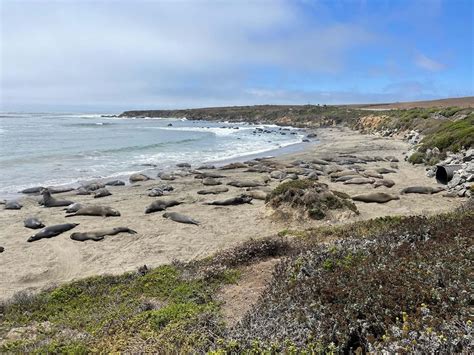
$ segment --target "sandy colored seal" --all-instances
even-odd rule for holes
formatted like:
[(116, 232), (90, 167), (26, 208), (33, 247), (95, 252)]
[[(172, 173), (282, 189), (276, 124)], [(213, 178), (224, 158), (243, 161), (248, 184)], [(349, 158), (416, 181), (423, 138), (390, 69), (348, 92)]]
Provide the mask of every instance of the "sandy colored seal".
[(76, 213), (66, 215), (66, 217), (78, 216), (82, 215), (87, 216), (100, 216), (104, 217), (113, 216), (120, 216), (120, 212), (117, 210), (110, 207), (104, 206), (92, 205), (94, 206), (86, 206), (82, 207), (75, 212)]
[(202, 184), (206, 186), (213, 186), (220, 185), (223, 183), (213, 178), (207, 177), (202, 180)]
[(369, 203), (385, 203), (392, 200), (400, 200), (399, 196), (396, 196), (389, 194), (381, 192), (374, 192), (376, 193), (363, 194), (352, 197), (352, 200), (357, 201), (358, 201)]
[(99, 198), (109, 196), (113, 194), (108, 190), (105, 188), (101, 188), (94, 191), (94, 198)]
[(146, 208), (145, 213), (147, 214), (155, 212), (162, 211), (168, 208), (169, 207), (175, 206), (181, 204), (181, 202), (174, 200), (164, 201), (166, 200), (157, 200), (152, 203)]
[(359, 185), (364, 184), (371, 184), (375, 182), (376, 181), (372, 178), (352, 178), (354, 179), (350, 179), (342, 183), (346, 185), (351, 184), (355, 184)]
[(35, 229), (43, 228), (45, 226), (44, 223), (37, 218), (33, 217), (29, 217), (24, 220), (24, 225), (26, 228)]
[(38, 187), (33, 187), (29, 188), (19, 191), (20, 193), (27, 194), (38, 194), (45, 188), (41, 186), (36, 186)]
[(28, 238), (27, 242), (31, 242), (39, 240), (45, 238), (51, 238), (56, 236), (64, 232), (72, 229), (79, 225), (78, 223), (68, 223), (66, 224), (62, 224), (50, 226), (45, 228), (39, 232), (29, 238)]
[(125, 184), (125, 182), (120, 180), (111, 180), (113, 181), (109, 181), (104, 184), (107, 186), (124, 186)]
[(261, 200), (266, 200), (268, 194), (266, 192), (259, 190), (249, 190), (251, 191), (247, 191), (246, 194), (247, 195), (252, 198), (254, 199)]
[(252, 187), (261, 186), (265, 185), (261, 182), (255, 181), (232, 181), (228, 183), (227, 184), (227, 185), (241, 188)]
[(143, 181), (151, 180), (151, 178), (143, 174), (136, 173), (131, 175), (130, 174), (129, 181), (132, 183), (136, 182)]
[(165, 212), (163, 215), (164, 218), (170, 219), (176, 222), (182, 223), (189, 224), (199, 225), (201, 223), (188, 216), (175, 212)]
[(392, 180), (388, 179), (379, 179), (378, 181), (377, 179), (373, 185), (374, 188), (377, 188), (381, 186), (386, 186), (384, 187), (390, 188), (394, 186), (395, 184), (396, 183)]
[(70, 205), (74, 203), (73, 201), (65, 200), (59, 200), (51, 196), (49, 189), (44, 189), (42, 190), (43, 200), (43, 205), (46, 207), (65, 207)]
[(137, 234), (137, 232), (127, 227), (114, 227), (116, 228), (103, 229), (103, 230), (81, 233), (78, 232), (71, 234), (70, 239), (77, 241), (84, 241), (89, 240), (98, 241), (103, 240), (106, 235), (115, 235), (121, 233)]
[(216, 194), (223, 193), (229, 191), (229, 188), (222, 186), (218, 186), (211, 188), (197, 191), (197, 194), (203, 195), (212, 194)]
[(209, 202), (205, 203), (207, 205), (228, 206), (229, 205), (236, 205), (248, 203), (251, 203), (252, 199), (252, 197), (251, 197), (243, 195), (239, 197), (230, 198), (225, 200)]
[(78, 203), (74, 203), (66, 207), (65, 209), (66, 213), (70, 213), (77, 212), (80, 208), (85, 207), (82, 204)]
[(434, 194), (445, 190), (445, 188), (443, 187), (438, 186), (434, 187), (426, 186), (411, 186), (413, 187), (408, 187), (401, 190), (401, 194), (407, 194), (411, 193), (422, 194)]

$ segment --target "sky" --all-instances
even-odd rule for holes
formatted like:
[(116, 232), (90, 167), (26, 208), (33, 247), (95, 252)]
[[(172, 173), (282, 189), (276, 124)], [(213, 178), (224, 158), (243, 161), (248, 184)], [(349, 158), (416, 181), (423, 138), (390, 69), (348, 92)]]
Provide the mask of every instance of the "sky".
[(259, 0), (195, 0), (154, 1), (150, 0), (0, 0), (0, 111), (51, 111), (118, 112), (131, 109), (158, 109), (261, 104), (329, 104), (409, 101), (474, 95), (474, 0), (325, 0)]

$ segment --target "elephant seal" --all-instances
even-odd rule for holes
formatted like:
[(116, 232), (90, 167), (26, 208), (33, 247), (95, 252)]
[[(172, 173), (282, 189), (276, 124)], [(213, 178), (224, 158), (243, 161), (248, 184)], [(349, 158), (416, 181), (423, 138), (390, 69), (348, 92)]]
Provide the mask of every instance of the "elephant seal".
[(345, 182), (352, 179), (356, 178), (360, 175), (345, 175), (347, 176), (342, 176), (334, 180), (334, 182)]
[(91, 182), (82, 186), (85, 190), (92, 192), (106, 187), (105, 186), (103, 183), (97, 182)]
[(175, 167), (184, 168), (191, 168), (191, 164), (187, 163), (179, 163), (175, 165), (177, 166)]
[(259, 190), (252, 190), (246, 192), (246, 195), (252, 198), (253, 199), (262, 200), (266, 200), (268, 194), (266, 192)]
[(285, 172), (277, 170), (270, 172), (270, 176), (272, 179), (283, 180), (286, 176), (287, 174)]
[(101, 188), (95, 191), (94, 192), (94, 198), (99, 198), (109, 196), (113, 194), (108, 190), (105, 188)]
[(413, 187), (408, 187), (401, 190), (401, 194), (415, 193), (418, 194), (434, 194), (445, 190), (445, 188), (443, 187), (434, 187), (416, 186), (411, 186)]
[(80, 241), (82, 242), (88, 240), (98, 241), (103, 240), (105, 236), (110, 235), (115, 235), (121, 233), (137, 234), (137, 232), (127, 227), (118, 227), (114, 228), (111, 228), (97, 231), (81, 233), (78, 232), (71, 234), (70, 238), (73, 240)]
[(225, 178), (226, 176), (217, 173), (209, 172), (201, 172), (197, 174), (196, 174), (195, 178), (197, 179), (212, 178)]
[(197, 169), (200, 170), (211, 170), (216, 168), (215, 165), (210, 165), (210, 164), (208, 165), (203, 165), (198, 167)]
[(84, 206), (79, 203), (74, 203), (66, 207), (65, 209), (66, 213), (71, 213), (76, 212), (81, 208)]
[(6, 201), (4, 209), (9, 210), (18, 210), (22, 208), (23, 206), (17, 201), (11, 200), (13, 201)]
[(3, 249), (5, 248), (0, 246), (0, 253), (4, 252), (5, 249)]
[(223, 193), (229, 191), (229, 188), (222, 186), (217, 186), (209, 189), (196, 191), (198, 192), (196, 193), (202, 195), (212, 194), (216, 194)]
[(124, 186), (125, 184), (125, 182), (120, 180), (111, 180), (113, 181), (106, 182), (105, 185), (108, 186)]
[(24, 189), (18, 192), (25, 194), (38, 194), (45, 188), (41, 186), (36, 186), (38, 187), (33, 187), (25, 189)]
[(164, 191), (159, 188), (153, 188), (148, 194), (148, 196), (153, 197), (159, 197), (164, 195)]
[(377, 168), (376, 171), (377, 173), (381, 174), (396, 173), (396, 171), (391, 169), (383, 168)]
[(176, 177), (174, 175), (166, 173), (161, 173), (159, 174), (158, 175), (158, 176), (161, 180), (172, 181), (176, 179)]
[(213, 178), (207, 177), (202, 180), (202, 184), (206, 186), (213, 186), (220, 185), (223, 183)]
[(24, 225), (26, 228), (35, 229), (42, 228), (45, 226), (43, 222), (36, 218), (32, 217), (31, 217), (24, 220)]
[(129, 181), (132, 183), (136, 182), (143, 181), (151, 180), (151, 178), (143, 174), (136, 173), (131, 175), (130, 174)]
[(63, 207), (68, 206), (74, 203), (73, 201), (65, 200), (59, 200), (52, 197), (50, 192), (49, 189), (44, 189), (42, 190), (43, 200), (43, 205), (46, 207)]
[(363, 178), (356, 178), (350, 179), (342, 183), (346, 185), (349, 184), (355, 184), (359, 185), (364, 184), (370, 184), (374, 183), (375, 180), (372, 178), (365, 178), (361, 177)]
[(80, 186), (82, 187), (77, 188), (76, 191), (76, 195), (90, 195), (92, 192), (91, 191), (86, 189), (87, 188)]
[(209, 202), (205, 203), (207, 205), (228, 206), (229, 205), (236, 205), (248, 203), (251, 204), (252, 199), (253, 198), (245, 195), (243, 195), (239, 197), (230, 198), (225, 200)]
[(373, 178), (382, 179), (383, 177), (383, 175), (379, 173), (373, 171), (367, 170), (362, 173), (363, 176), (369, 178)]
[(70, 187), (47, 187), (47, 188), (51, 194), (56, 194), (68, 192), (75, 190), (74, 188)]
[(396, 196), (381, 192), (377, 192), (375, 193), (363, 194), (352, 197), (352, 200), (357, 201), (359, 201), (369, 203), (385, 203), (392, 200), (400, 200), (399, 196)]
[(329, 165), (330, 163), (328, 161), (320, 159), (314, 159), (310, 161), (311, 163), (321, 165)]
[(243, 163), (237, 162), (233, 163), (231, 163), (223, 166), (218, 169), (221, 170), (230, 170), (234, 169), (247, 168), (248, 166), (248, 165)]
[(175, 212), (165, 212), (163, 215), (164, 218), (170, 219), (176, 222), (182, 223), (189, 224), (199, 225), (201, 223), (197, 221), (188, 216)]
[(260, 182), (256, 181), (232, 181), (228, 183), (227, 184), (227, 185), (241, 188), (252, 187), (263, 186), (264, 184)]
[(68, 223), (66, 224), (62, 224), (50, 226), (45, 228), (39, 232), (32, 236), (28, 238), (27, 242), (31, 242), (39, 240), (45, 238), (51, 238), (56, 236), (64, 232), (72, 229), (79, 225), (78, 223)]
[(86, 206), (82, 207), (75, 212), (75, 213), (64, 216), (66, 217), (70, 217), (83, 215), (84, 216), (100, 216), (104, 217), (113, 216), (119, 216), (121, 215), (119, 211), (114, 209), (110, 207), (94, 205), (92, 206)]
[(168, 208), (168, 207), (172, 207), (180, 204), (182, 203), (175, 200), (163, 201), (165, 200), (157, 200), (152, 203), (146, 208), (145, 213), (147, 214), (159, 211), (162, 211)]
[(394, 169), (399, 169), (399, 167), (397, 163), (395, 162), (391, 162), (390, 165), (391, 168)]
[(378, 181), (377, 179), (373, 185), (374, 188), (377, 188), (381, 186), (386, 186), (384, 187), (390, 188), (394, 186), (395, 184), (396, 183), (392, 180), (388, 179), (379, 179)]

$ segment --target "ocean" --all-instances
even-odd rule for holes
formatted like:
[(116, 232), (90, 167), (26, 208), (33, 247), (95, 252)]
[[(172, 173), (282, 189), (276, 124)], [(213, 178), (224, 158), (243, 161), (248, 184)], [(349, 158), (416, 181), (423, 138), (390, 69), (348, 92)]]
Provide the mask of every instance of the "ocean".
[(277, 153), (283, 148), (298, 145), (304, 136), (303, 131), (293, 128), (284, 128), (271, 125), (252, 125), (245, 123), (230, 123), (199, 121), (182, 119), (132, 118), (103, 117), (99, 114), (19, 113), (0, 113), (0, 197), (5, 198), (15, 196), (19, 190), (34, 186), (52, 186), (78, 184), (82, 181), (120, 177), (124, 177), (135, 172), (145, 172), (154, 177), (158, 171), (172, 169), (177, 163), (190, 162), (195, 168), (198, 164), (219, 162), (267, 152)]

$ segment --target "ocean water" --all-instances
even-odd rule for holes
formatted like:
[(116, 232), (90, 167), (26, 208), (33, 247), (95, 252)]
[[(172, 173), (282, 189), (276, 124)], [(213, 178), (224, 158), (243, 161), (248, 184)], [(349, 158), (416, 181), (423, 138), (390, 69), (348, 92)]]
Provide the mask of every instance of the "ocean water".
[[(188, 162), (195, 166), (202, 163), (216, 162), (253, 154), (266, 152), (300, 143), (303, 137), (303, 132), (292, 128), (288, 131), (276, 126), (251, 125), (243, 123), (237, 124), (175, 119), (127, 118), (109, 118), (96, 114), (16, 113), (0, 113), (0, 197), (12, 196), (22, 189), (34, 186), (67, 185), (89, 180), (116, 177), (123, 177), (131, 173), (145, 171), (153, 174), (160, 170), (170, 169), (180, 162)], [(266, 128), (271, 133), (254, 133), (256, 128)]]

